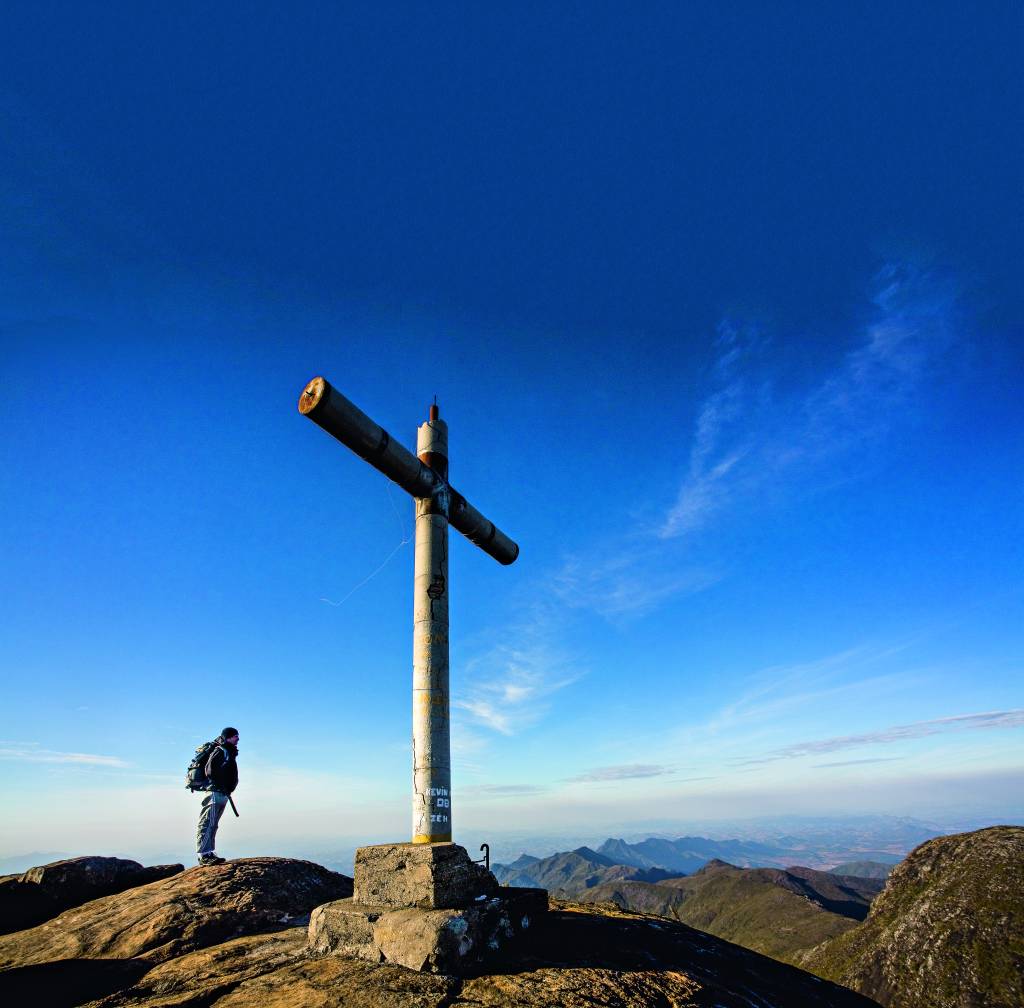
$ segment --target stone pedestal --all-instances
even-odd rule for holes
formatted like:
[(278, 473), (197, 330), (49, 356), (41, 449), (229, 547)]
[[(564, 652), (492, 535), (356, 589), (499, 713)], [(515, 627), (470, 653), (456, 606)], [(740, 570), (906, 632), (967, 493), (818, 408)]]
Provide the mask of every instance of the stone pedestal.
[(548, 911), (546, 890), (500, 886), (489, 871), (471, 861), (465, 849), (452, 843), (433, 844), (392, 844), (360, 848), (356, 855), (353, 898), (325, 904), (313, 911), (309, 927), (309, 949), (315, 954), (336, 954), (399, 964), (411, 969), (456, 975), (498, 953)]
[(464, 848), (451, 842), (425, 844), (403, 843), (368, 846), (357, 849), (355, 859), (353, 901), (367, 905), (394, 908), (418, 907), (426, 909), (443, 909), (469, 906), (480, 896), (491, 896), (500, 888), (494, 876), (481, 865), (472, 861)]

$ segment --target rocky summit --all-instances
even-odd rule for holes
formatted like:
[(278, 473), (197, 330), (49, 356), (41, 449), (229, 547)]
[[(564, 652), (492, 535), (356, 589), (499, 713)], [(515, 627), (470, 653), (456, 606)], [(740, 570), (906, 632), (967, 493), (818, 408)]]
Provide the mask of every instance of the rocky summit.
[(32, 927), (66, 910), (102, 896), (111, 895), (176, 874), (184, 870), (181, 864), (144, 867), (137, 861), (110, 857), (78, 857), (45, 864), (19, 874), (0, 877), (0, 934)]
[(396, 964), (319, 951), (308, 939), (311, 910), (351, 895), (352, 881), (311, 863), (279, 858), (252, 858), (213, 867), (200, 867), (77, 907), (37, 927), (0, 937), (0, 997), (5, 1005), (56, 1008), (87, 1005), (91, 1008), (342, 1008), (448, 1008), (452, 1006), (637, 1006), (720, 1006), (724, 1008), (871, 1008), (869, 999), (794, 968), (676, 922), (619, 910), (613, 906), (557, 903), (496, 960), (463, 977), (411, 970)]
[(814, 948), (795, 960), (820, 975), (862, 992), (890, 1008), (1020, 1008), (1024, 1003), (1024, 826), (1001, 826), (934, 839), (924, 843), (893, 869), (883, 893), (873, 902), (866, 920), (851, 930)]

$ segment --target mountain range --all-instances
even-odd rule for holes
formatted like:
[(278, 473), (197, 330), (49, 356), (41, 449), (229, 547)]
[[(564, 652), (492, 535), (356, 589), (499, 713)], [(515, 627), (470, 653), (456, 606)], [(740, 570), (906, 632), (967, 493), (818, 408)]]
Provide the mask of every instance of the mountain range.
[[(692, 858), (700, 840), (706, 850), (715, 843), (697, 838), (683, 838), (670, 848), (667, 841), (639, 845), (644, 851), (638, 856), (619, 841), (610, 841), (601, 848), (630, 858), (634, 864), (616, 863), (610, 855), (585, 847), (539, 859), (525, 854), (508, 866), (494, 866), (495, 875), (502, 884), (545, 887), (555, 897), (613, 905), (624, 910), (652, 914), (676, 920), (775, 958), (790, 962), (793, 955), (850, 929), (866, 917), (871, 901), (883, 888), (882, 880), (833, 874), (799, 866), (786, 868), (743, 868), (716, 858), (703, 863), (694, 874), (682, 876), (648, 864), (659, 849), (664, 860)], [(730, 844), (732, 851), (749, 853), (750, 845)]]
[(555, 897), (575, 897), (589, 889), (602, 883), (626, 879), (653, 882), (672, 877), (674, 873), (659, 867), (639, 868), (629, 864), (618, 863), (611, 858), (584, 846), (572, 851), (555, 854), (542, 859), (525, 854), (509, 865), (493, 865), (492, 870), (500, 883), (507, 885), (545, 888)]
[(667, 917), (784, 961), (791, 961), (796, 952), (810, 948), (853, 927), (866, 917), (872, 899), (879, 893), (883, 884), (876, 880), (838, 876), (801, 867), (787, 869), (738, 867), (715, 859), (690, 876), (665, 880), (655, 884), (631, 881), (601, 883), (576, 897), (587, 902), (610, 902), (622, 908)]
[[(659, 869), (673, 875), (690, 874), (708, 862), (717, 859), (739, 867), (787, 867), (797, 865), (824, 871), (837, 871), (836, 865), (892, 865), (919, 843), (943, 833), (936, 826), (914, 820), (885, 817), (850, 817), (846, 819), (809, 820), (806, 833), (792, 833), (746, 827), (748, 835), (725, 838), (689, 835), (674, 837), (652, 836), (631, 840), (609, 837), (599, 844), (574, 848), (588, 851), (607, 859), (605, 866), (622, 865), (643, 870)], [(530, 858), (543, 859), (529, 853), (499, 866), (504, 870), (525, 868)], [(874, 877), (884, 877), (884, 868), (868, 867), (868, 873)], [(772, 825), (796, 827), (798, 823), (783, 820)], [(847, 869), (839, 874), (860, 874), (865, 868)]]

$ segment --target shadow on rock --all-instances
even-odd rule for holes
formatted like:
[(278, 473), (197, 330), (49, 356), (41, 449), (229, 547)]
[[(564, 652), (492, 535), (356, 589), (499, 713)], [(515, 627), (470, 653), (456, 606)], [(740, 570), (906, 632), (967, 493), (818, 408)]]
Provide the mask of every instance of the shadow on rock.
[(30, 1005), (34, 1008), (70, 1008), (100, 998), (135, 983), (151, 968), (151, 964), (130, 959), (67, 959), (19, 967), (0, 972), (0, 1002), (11, 1006)]
[[(623, 912), (613, 905), (553, 902), (550, 914), (524, 936), (513, 953), (467, 976), (464, 995), (474, 995), (484, 1004), (501, 989), (544, 977), (580, 975), (593, 982), (609, 974), (617, 975), (626, 987), (631, 986), (630, 976), (660, 978), (684, 976), (707, 994), (714, 992), (714, 1003), (724, 1006), (762, 1004), (817, 1006), (836, 1008), (869, 1008), (877, 1003), (847, 989), (821, 981), (796, 968), (674, 921)], [(706, 1003), (699, 996), (695, 1003)]]

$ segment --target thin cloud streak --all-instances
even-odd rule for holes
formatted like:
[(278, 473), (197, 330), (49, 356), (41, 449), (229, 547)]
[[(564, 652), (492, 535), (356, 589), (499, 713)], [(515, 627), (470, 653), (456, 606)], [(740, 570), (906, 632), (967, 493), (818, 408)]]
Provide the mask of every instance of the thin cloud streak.
[(613, 781), (631, 779), (648, 778), (667, 775), (673, 772), (673, 768), (667, 766), (654, 764), (627, 764), (594, 768), (574, 777), (566, 778), (566, 783), (581, 783)]
[(870, 758), (814, 764), (812, 768), (824, 768), (843, 767), (857, 765), (901, 761), (904, 757), (878, 757), (876, 758)]
[(104, 755), (46, 750), (31, 746), (23, 748), (0, 748), (0, 759), (34, 763), (59, 764), (68, 764), (80, 766), (92, 766), (114, 768), (128, 768), (131, 764), (118, 758)]
[(890, 727), (878, 731), (799, 743), (777, 749), (759, 758), (735, 761), (737, 766), (748, 766), (761, 765), (778, 761), (874, 745), (885, 744), (920, 738), (953, 731), (970, 730), (1010, 729), (1024, 726), (1024, 708), (1011, 710), (958, 715)]
[[(702, 591), (721, 580), (721, 573), (695, 566), (681, 569), (677, 565), (661, 566), (664, 559), (662, 547), (651, 548), (635, 544), (632, 548), (612, 550), (610, 557), (606, 551), (591, 551), (586, 557), (572, 556), (566, 558), (559, 569), (551, 576), (548, 587), (556, 599), (573, 609), (588, 609), (611, 619), (637, 616), (649, 611), (668, 598)], [(595, 555), (604, 555), (605, 559), (597, 560)]]
[(461, 792), (462, 796), (468, 798), (499, 798), (537, 795), (546, 793), (549, 789), (545, 785), (525, 784), (512, 784), (508, 785), (479, 785), (463, 788)]
[(785, 666), (772, 666), (754, 673), (748, 677), (749, 686), (736, 700), (722, 708), (704, 728), (708, 734), (716, 735), (739, 726), (771, 722), (780, 715), (855, 690), (862, 693), (870, 689), (907, 685), (907, 673), (868, 674), (874, 665), (902, 651), (905, 645), (901, 644), (879, 647), (863, 644), (811, 661)]

